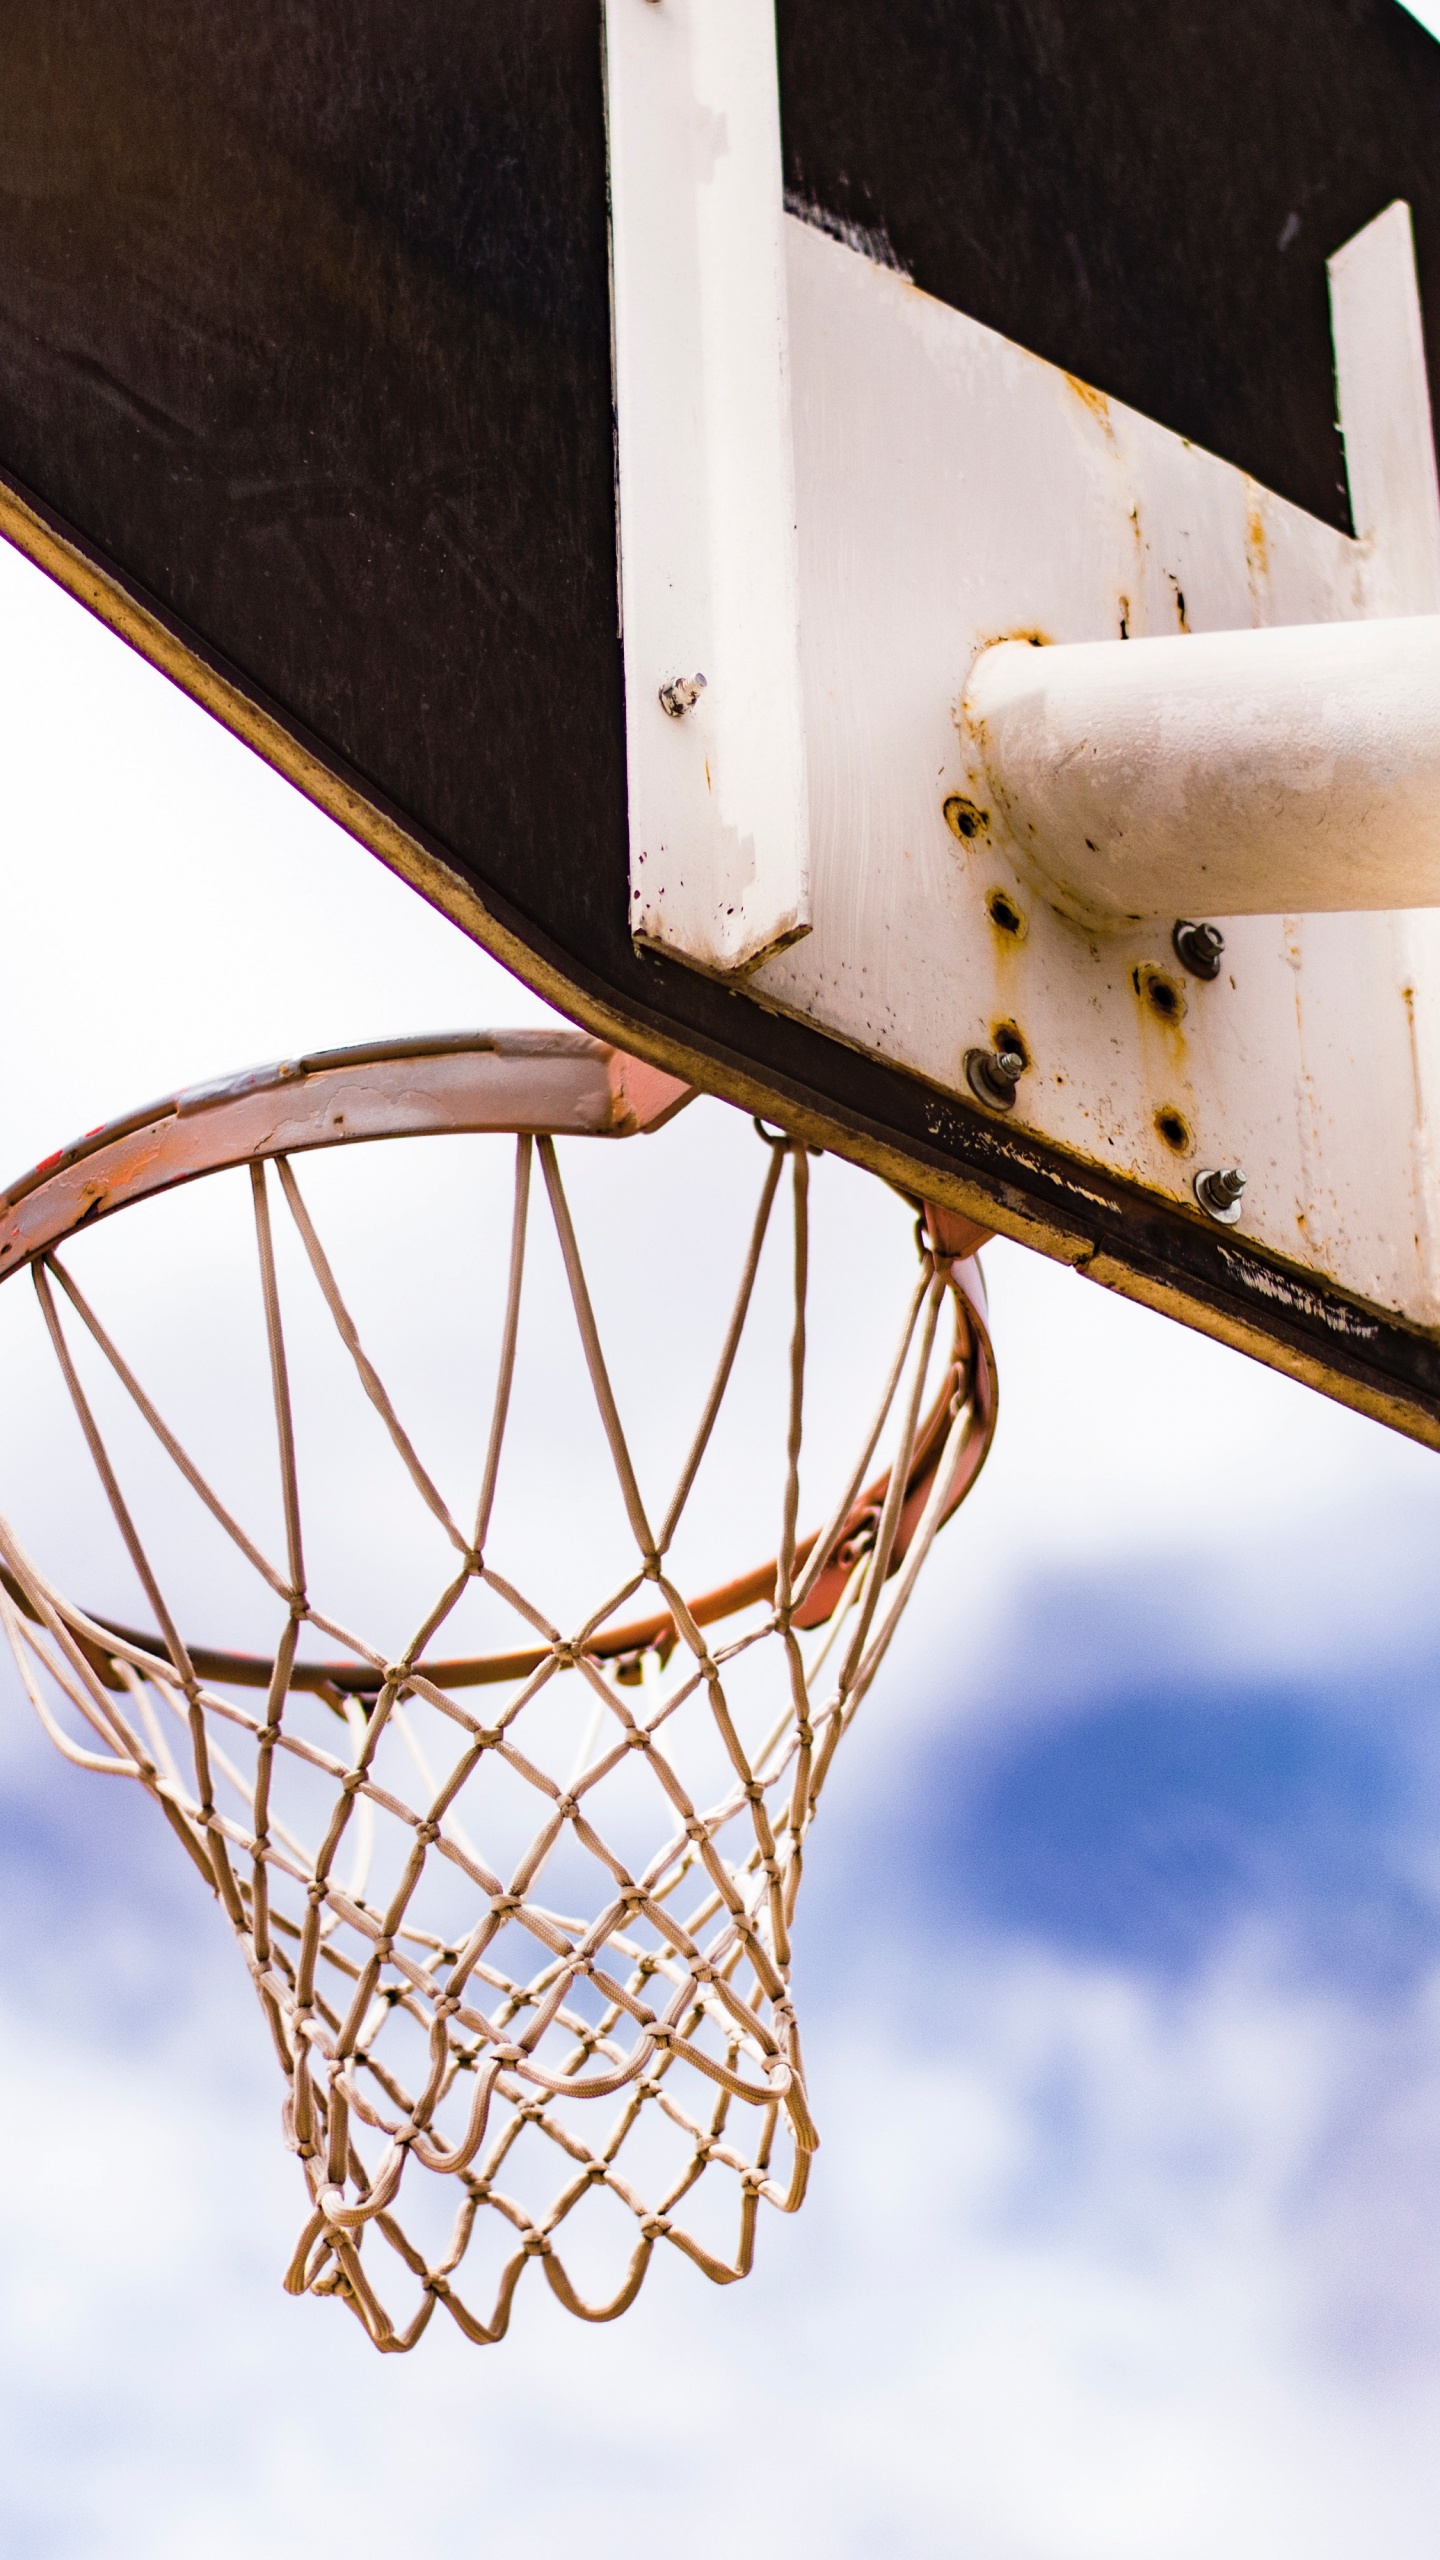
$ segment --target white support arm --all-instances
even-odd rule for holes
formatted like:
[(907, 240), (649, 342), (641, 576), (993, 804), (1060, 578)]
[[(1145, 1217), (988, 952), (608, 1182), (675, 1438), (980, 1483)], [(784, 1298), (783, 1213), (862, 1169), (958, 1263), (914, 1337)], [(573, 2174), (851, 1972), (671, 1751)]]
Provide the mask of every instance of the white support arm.
[(1114, 926), (1126, 919), (1440, 907), (1440, 615), (1044, 647), (1004, 641), (981, 652), (964, 695), (963, 715), (987, 779), (996, 829), (1054, 905), (1090, 924)]

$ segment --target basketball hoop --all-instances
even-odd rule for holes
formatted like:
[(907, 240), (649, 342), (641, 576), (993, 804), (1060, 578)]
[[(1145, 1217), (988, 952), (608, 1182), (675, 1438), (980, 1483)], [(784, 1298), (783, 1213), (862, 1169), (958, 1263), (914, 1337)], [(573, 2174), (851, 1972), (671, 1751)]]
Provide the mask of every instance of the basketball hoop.
[[(413, 2347), (440, 2302), (472, 2342), (500, 2339), (527, 2259), (537, 2256), (559, 2301), (585, 2320), (613, 2319), (635, 2299), (657, 2242), (668, 2241), (719, 2283), (749, 2272), (759, 2203), (797, 2209), (816, 2142), (790, 1989), (791, 1935), (805, 1839), (836, 1748), (878, 1670), (935, 1535), (975, 1482), (995, 1427), (995, 1379), (971, 1229), (922, 1209), (916, 1273), (877, 1404), (810, 1535), (799, 1534), (810, 1246), (808, 1155), (789, 1137), (762, 1129), (760, 1190), (729, 1321), (669, 1503), (644, 1498), (619, 1410), (554, 1141), (654, 1129), (688, 1097), (685, 1087), (579, 1033), (495, 1035), (332, 1053), (190, 1093), (93, 1134), (0, 1196), (0, 1278), (28, 1269), (59, 1374), (151, 1622), (122, 1625), (76, 1605), (0, 1518), (0, 1614), (35, 1713), (67, 1760), (144, 1786), (227, 1913), (248, 1962), (286, 2080), (285, 2135), (304, 2166), (310, 2209), (285, 2281), (291, 2291), (339, 2295), (385, 2352)], [(506, 1279), (475, 1511), (455, 1516), (365, 1347), (292, 1158), (356, 1141), (480, 1132), (513, 1149)], [(249, 1180), (284, 1556), (252, 1537), (163, 1416), (58, 1248), (117, 1211), (232, 1171)], [(295, 1336), (277, 1243), (282, 1224), (415, 1501), (450, 1552), (439, 1586), (398, 1655), (328, 1612), (310, 1586), (292, 1379)], [(538, 1214), (553, 1229), (583, 1363), (633, 1547), (632, 1568), (566, 1624), (502, 1567), (500, 1527), (530, 1238)], [(673, 1579), (668, 1563), (757, 1308), (761, 1257), (782, 1226), (789, 1233), (782, 1479), (773, 1558), (697, 1598)], [(180, 1570), (142, 1530), (87, 1363), (274, 1612), (273, 1651), (238, 1652), (181, 1614)], [(472, 1594), (509, 1620), (508, 1646), (452, 1655), (443, 1630)], [(597, 2291), (580, 2275), (589, 2216), (619, 2212), (625, 2237), (615, 2277)], [(726, 2200), (726, 2244), (710, 2228), (716, 2197)], [(494, 1824), (516, 1831), (518, 1854), (495, 1847)]]

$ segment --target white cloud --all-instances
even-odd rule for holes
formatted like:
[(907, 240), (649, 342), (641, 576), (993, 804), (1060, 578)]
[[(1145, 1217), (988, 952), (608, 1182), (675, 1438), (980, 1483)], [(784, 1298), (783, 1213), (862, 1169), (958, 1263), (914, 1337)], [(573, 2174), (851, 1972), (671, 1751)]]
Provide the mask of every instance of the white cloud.
[[(826, 2138), (811, 2204), (793, 2227), (767, 2217), (756, 2278), (724, 2295), (668, 2263), (621, 2328), (582, 2330), (532, 2283), (504, 2348), (476, 2352), (437, 2332), (407, 2364), (377, 2360), (338, 2306), (288, 2302), (276, 2281), (299, 2202), (299, 2179), (280, 2154), (258, 2020), (238, 1971), (141, 2064), (102, 2047), (79, 2051), (10, 2000), (3, 2015), (9, 2097), (0, 2227), (6, 2263), (3, 2504), (46, 2553), (278, 2555), (344, 2546), (364, 2559), (412, 2541), (439, 2559), (580, 2540), (604, 2560), (656, 2538), (720, 2560), (748, 2523), (840, 2560), (959, 2549), (979, 2560), (1196, 2560), (1221, 2545), (1240, 2560), (1347, 2560), (1362, 2538), (1406, 2559), (1430, 2548), (1438, 2342), (1428, 2308), (1408, 2327), (1404, 2254), (1374, 2233), (1356, 2268), (1351, 2217), (1402, 2139), (1407, 2187), (1435, 2183), (1435, 2065), (1426, 2063), (1423, 2122), (1414, 2059), (1433, 2001), (1383, 2035), (1336, 2003), (1278, 1988), (1252, 1947), (1182, 2000), (1038, 1956), (978, 1950), (948, 1990), (943, 2030), (892, 2046), (875, 1983), (819, 2023), (810, 2043)], [(1342, 2314), (1358, 2292), (1388, 2295), (1392, 2335), (1383, 2382), (1348, 2350)]]

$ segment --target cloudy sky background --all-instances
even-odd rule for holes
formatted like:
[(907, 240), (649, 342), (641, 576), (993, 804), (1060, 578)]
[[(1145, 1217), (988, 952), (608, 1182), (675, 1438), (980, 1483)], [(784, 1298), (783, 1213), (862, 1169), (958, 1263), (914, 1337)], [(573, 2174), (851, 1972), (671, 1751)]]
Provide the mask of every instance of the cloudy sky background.
[[(978, 1494), (940, 1543), (903, 1638), (836, 1770), (807, 1870), (797, 1966), (811, 2087), (824, 2139), (804, 2214), (764, 2220), (755, 2277), (725, 2293), (662, 2261), (623, 2323), (589, 2331), (528, 2284), (506, 2345), (474, 2351), (437, 2325), (411, 2360), (380, 2360), (338, 2305), (290, 2302), (279, 2287), (301, 2206), (264, 2029), (228, 1935), (140, 1793), (63, 1767), (0, 1668), (0, 2533), (14, 2560), (423, 2551), (432, 2560), (583, 2543), (603, 2560), (662, 2542), (708, 2560), (756, 2531), (834, 2560), (1206, 2560), (1432, 2553), (1440, 2514), (1440, 1577), (1440, 1476), (1434, 1456), (1011, 1247), (987, 1253), (1002, 1374), (1002, 1434)], [(151, 1093), (294, 1050), (411, 1030), (546, 1020), (533, 1000), (7, 550), (0, 548), (1, 1175)], [(12, 1435), (0, 1465), (45, 1463), (31, 1434)]]

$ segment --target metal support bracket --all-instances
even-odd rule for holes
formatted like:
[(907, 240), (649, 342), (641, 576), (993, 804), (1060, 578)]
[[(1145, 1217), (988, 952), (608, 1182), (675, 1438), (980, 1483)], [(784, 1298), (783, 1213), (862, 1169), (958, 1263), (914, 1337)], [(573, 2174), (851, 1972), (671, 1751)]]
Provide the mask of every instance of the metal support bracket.
[(773, 0), (605, 0), (614, 341), (633, 936), (720, 976), (743, 973), (809, 929), (807, 792), (799, 654), (799, 594), (788, 372), (785, 234)]

